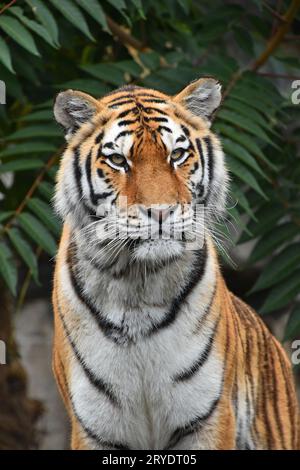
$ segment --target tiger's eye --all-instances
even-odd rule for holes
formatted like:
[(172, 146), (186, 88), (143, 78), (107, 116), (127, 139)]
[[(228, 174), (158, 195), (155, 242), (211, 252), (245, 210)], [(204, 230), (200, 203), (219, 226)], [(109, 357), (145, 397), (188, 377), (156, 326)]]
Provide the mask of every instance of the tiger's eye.
[(172, 161), (176, 161), (180, 159), (184, 155), (185, 151), (184, 149), (179, 148), (174, 150), (173, 150), (171, 154), (171, 157), (170, 157)]
[(126, 160), (125, 157), (119, 154), (113, 154), (109, 156), (110, 161), (114, 164), (118, 166), (122, 166), (126, 164)]

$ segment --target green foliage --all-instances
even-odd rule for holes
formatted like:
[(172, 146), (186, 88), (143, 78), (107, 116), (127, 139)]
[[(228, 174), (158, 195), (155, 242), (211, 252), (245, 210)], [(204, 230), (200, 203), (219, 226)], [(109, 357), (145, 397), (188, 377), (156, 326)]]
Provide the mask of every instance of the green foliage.
[[(0, 17), (0, 77), (7, 84), (8, 104), (0, 107), (0, 192), (2, 196), (0, 203), (0, 273), (13, 293), (17, 292), (17, 266), (21, 262), (27, 266), (34, 279), (38, 280), (37, 246), (53, 257), (60, 231), (60, 224), (51, 208), (55, 175), (63, 141), (60, 130), (53, 121), (52, 112), (53, 96), (61, 89), (74, 88), (99, 96), (128, 82), (156, 88), (169, 94), (176, 93), (190, 81), (206, 74), (215, 75), (222, 83), (227, 96), (213, 123), (214, 130), (221, 136), (231, 175), (231, 198), (229, 211), (239, 229), (235, 243), (252, 242), (253, 246), (246, 267), (259, 263), (261, 273), (250, 293), (260, 293), (259, 311), (263, 314), (293, 306), (285, 337), (289, 339), (300, 333), (300, 309), (295, 300), (300, 290), (300, 264), (299, 225), (300, 193), (299, 126), (299, 107), (290, 103), (290, 80), (278, 82), (272, 77), (264, 77), (250, 67), (260, 51), (265, 49), (275, 20), (261, 2), (251, 1), (241, 5), (224, 1), (168, 0), (161, 2), (154, 0), (48, 0), (26, 0), (6, 10)], [(299, 58), (282, 43), (269, 60), (276, 73), (294, 75), (300, 64)], [(135, 39), (126, 45), (118, 30), (110, 30), (111, 19)], [(11, 181), (3, 177), (12, 172)], [(290, 2), (284, 1), (282, 6), (286, 9)]]

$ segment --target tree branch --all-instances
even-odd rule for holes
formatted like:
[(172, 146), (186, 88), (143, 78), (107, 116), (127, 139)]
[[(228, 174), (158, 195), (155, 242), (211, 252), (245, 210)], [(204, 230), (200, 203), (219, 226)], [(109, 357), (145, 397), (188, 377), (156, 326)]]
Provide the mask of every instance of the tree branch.
[(295, 17), (300, 7), (300, 0), (292, 0), (291, 4), (285, 15), (283, 15), (284, 22), (279, 26), (276, 32), (270, 39), (265, 49), (259, 57), (255, 61), (252, 65), (251, 70), (254, 71), (258, 70), (268, 59), (279, 45), (281, 42), (284, 36), (289, 29), (291, 24)]
[[(286, 22), (286, 19), (282, 16), (280, 15), (278, 11), (275, 10), (269, 5), (265, 2), (263, 2), (263, 6), (271, 13), (274, 18), (281, 22)], [(279, 9), (277, 6), (277, 10)]]
[(142, 52), (146, 50), (146, 46), (140, 41), (128, 33), (123, 27), (116, 23), (113, 19), (108, 16), (106, 17), (107, 23), (109, 28), (115, 37), (116, 36), (120, 41), (120, 42)]
[(14, 3), (16, 3), (17, 0), (12, 0), (9, 4), (5, 5), (0, 11), (0, 15), (6, 10), (11, 7)]

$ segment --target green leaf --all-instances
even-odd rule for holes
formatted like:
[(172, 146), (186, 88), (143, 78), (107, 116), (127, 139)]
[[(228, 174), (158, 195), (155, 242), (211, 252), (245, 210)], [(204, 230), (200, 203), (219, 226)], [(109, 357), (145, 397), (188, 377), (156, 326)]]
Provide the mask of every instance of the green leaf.
[(245, 211), (254, 221), (258, 221), (257, 220), (254, 213), (253, 212), (247, 199), (244, 192), (242, 191), (238, 185), (233, 182), (231, 182), (231, 193), (233, 194), (232, 199), (232, 203), (234, 204), (237, 202)]
[(54, 192), (53, 186), (52, 184), (48, 182), (43, 181), (39, 184), (38, 189), (38, 190), (43, 197), (48, 201), (49, 201), (52, 199)]
[(238, 44), (241, 48), (244, 51), (251, 57), (253, 56), (254, 52), (253, 41), (251, 35), (244, 29), (240, 27), (236, 26), (235, 25), (233, 29), (235, 38)]
[(8, 147), (0, 153), (0, 158), (1, 160), (15, 156), (22, 155), (26, 155), (30, 156), (37, 153), (40, 154), (48, 154), (52, 153), (57, 149), (54, 145), (43, 142), (34, 141), (32, 142), (24, 142), (17, 144), (13, 144)]
[[(23, 90), (21, 86), (20, 81), (16, 78), (18, 77), (7, 70), (9, 69), (5, 68), (0, 62), (0, 74), (1, 80), (5, 83), (6, 87), (6, 92), (8, 96), (13, 96), (11, 97), (15, 98), (21, 102), (24, 102), (24, 97)], [(0, 110), (4, 111), (4, 106), (0, 106)]]
[(9, 11), (17, 17), (22, 23), (41, 37), (49, 44), (53, 47), (57, 48), (57, 46), (48, 32), (43, 26), (35, 21), (29, 19), (25, 16), (23, 14), (23, 10), (19, 7), (11, 7)]
[(38, 110), (39, 109), (50, 108), (52, 111), (53, 105), (53, 99), (53, 98), (46, 101), (44, 101), (34, 106), (34, 109)]
[(54, 87), (60, 90), (64, 89), (68, 89), (79, 90), (90, 94), (96, 97), (100, 97), (105, 94), (112, 90), (110, 87), (96, 80), (90, 79), (76, 79), (57, 85)]
[(244, 104), (233, 98), (230, 98), (224, 102), (224, 108), (230, 108), (228, 109), (238, 113), (246, 118), (250, 118), (256, 124), (260, 126), (266, 130), (277, 134), (273, 129), (273, 125), (264, 118), (261, 113), (251, 107)]
[(300, 330), (300, 305), (299, 303), (295, 305), (290, 314), (285, 330), (283, 341), (291, 340), (295, 338), (297, 336), (299, 336)]
[(5, 212), (0, 212), (0, 223), (4, 222), (6, 220), (11, 217), (14, 213), (13, 211), (3, 211)]
[(0, 273), (8, 287), (14, 296), (16, 295), (17, 279), (17, 272), (14, 261), (13, 256), (10, 250), (7, 245), (0, 241)]
[(124, 82), (124, 73), (117, 68), (115, 64), (107, 63), (99, 63), (101, 64), (82, 65), (80, 68), (91, 75), (106, 82), (117, 86), (121, 86)]
[(0, 20), (0, 27), (13, 39), (20, 45), (28, 51), (34, 55), (40, 56), (38, 51), (34, 40), (32, 36), (24, 26), (16, 19), (5, 15), (1, 15)]
[(10, 239), (12, 244), (30, 270), (35, 281), (38, 282), (38, 273), (37, 258), (28, 242), (24, 239), (19, 230), (15, 228), (11, 228), (8, 232), (8, 235)]
[(286, 281), (278, 285), (271, 290), (266, 299), (263, 305), (260, 310), (261, 314), (266, 314), (283, 307), (286, 305), (298, 295), (300, 291), (300, 269), (292, 274)]
[(142, 68), (135, 62), (132, 60), (123, 60), (125, 61), (120, 61), (115, 63), (114, 66), (124, 72), (125, 72), (129, 73), (132, 77), (139, 78), (142, 72)]
[(58, 126), (49, 124), (45, 124), (41, 125), (36, 125), (22, 128), (9, 135), (7, 138), (8, 141), (15, 140), (39, 137), (61, 137), (61, 132)]
[(251, 187), (265, 199), (269, 199), (267, 197), (259, 185), (257, 181), (253, 175), (244, 164), (237, 160), (233, 158), (230, 158), (228, 164), (230, 171), (236, 176)]
[(79, 5), (90, 14), (90, 16), (94, 19), (102, 26), (103, 30), (110, 33), (110, 31), (107, 24), (105, 13), (102, 7), (97, 0), (76, 0)]
[(264, 289), (276, 284), (284, 279), (290, 275), (300, 264), (300, 243), (296, 243), (288, 246), (272, 259), (268, 265), (264, 268), (261, 274), (252, 288), (250, 292), (256, 292)]
[(78, 29), (87, 36), (90, 40), (95, 41), (89, 29), (86, 21), (83, 15), (80, 10), (72, 0), (50, 0), (51, 3), (61, 12), (64, 17), (68, 20)]
[[(280, 204), (276, 203), (273, 201), (270, 203), (265, 203), (257, 210), (255, 214), (257, 221), (250, 221), (248, 225), (248, 230), (252, 233), (254, 237), (265, 234), (274, 227), (274, 223), (275, 225), (285, 213), (284, 207)], [(251, 239), (245, 235), (240, 239), (239, 243), (243, 243)]]
[(52, 256), (54, 256), (56, 252), (56, 245), (55, 241), (53, 237), (39, 220), (29, 213), (25, 212), (18, 215), (18, 220), (22, 229), (40, 246), (49, 254)]
[(27, 205), (36, 216), (47, 226), (56, 237), (59, 237), (61, 230), (61, 224), (59, 220), (53, 212), (48, 204), (41, 200), (37, 198), (32, 198), (28, 201)]
[(56, 180), (57, 170), (58, 172), (58, 167), (54, 165), (55, 166), (53, 166), (49, 169), (47, 170), (47, 174), (54, 180)]
[(58, 38), (58, 29), (56, 21), (52, 13), (46, 6), (44, 1), (40, 0), (26, 0), (31, 7), (34, 13), (47, 30), (56, 45), (59, 45)]
[(4, 164), (0, 164), (0, 173), (11, 172), (30, 170), (38, 168), (44, 166), (44, 162), (42, 160), (34, 159), (24, 159), (20, 160), (15, 160)]
[(251, 120), (235, 112), (229, 110), (223, 109), (218, 114), (218, 118), (235, 125), (235, 126), (244, 130), (268, 143), (270, 145), (278, 149), (278, 146), (274, 144), (274, 143), (264, 131), (255, 123)]
[(227, 140), (223, 140), (222, 145), (224, 150), (226, 154), (231, 155), (232, 155), (240, 160), (254, 170), (259, 174), (265, 179), (268, 181), (270, 181), (268, 177), (262, 170), (255, 160), (245, 148), (238, 144), (230, 140), (225, 139)]
[(274, 171), (278, 171), (277, 167), (271, 162), (267, 158), (251, 136), (247, 135), (246, 133), (242, 133), (238, 132), (235, 128), (222, 123), (217, 122), (213, 127), (215, 129), (223, 135), (230, 137), (233, 140), (240, 144), (245, 148), (253, 155), (257, 157), (265, 163), (270, 168)]
[(124, 1), (125, 0), (106, 0), (118, 10), (126, 9), (126, 5)]
[(234, 98), (254, 108), (263, 113), (266, 117), (270, 117), (270, 107), (263, 102), (258, 99), (254, 92), (249, 92), (249, 89), (245, 90), (242, 91), (244, 92), (239, 91), (234, 88), (230, 93), (231, 98)]
[(282, 100), (277, 90), (272, 86), (272, 82), (268, 81), (264, 81), (263, 77), (259, 77), (254, 73), (248, 73), (250, 72), (244, 74), (243, 80), (238, 81), (234, 87), (233, 91), (241, 96), (246, 96), (250, 100), (254, 100), (265, 106), (265, 109), (264, 115), (269, 116), (275, 113), (280, 105)]
[(272, 254), (282, 243), (287, 242), (291, 242), (295, 236), (299, 234), (299, 228), (292, 223), (286, 223), (276, 226), (270, 225), (270, 232), (258, 241), (254, 248), (248, 261), (249, 264), (257, 261), (263, 258)]
[[(146, 19), (146, 17), (143, 9), (142, 0), (131, 0), (131, 1), (135, 6), (139, 14), (142, 19)], [(182, 3), (184, 3), (183, 1)]]
[(156, 70), (160, 65), (160, 55), (156, 52), (153, 51), (149, 52), (143, 52), (139, 55), (141, 60), (145, 66), (151, 70)]
[(15, 74), (15, 71), (12, 65), (10, 51), (6, 43), (3, 38), (0, 37), (0, 60), (4, 65), (10, 72)]
[(53, 111), (51, 110), (43, 110), (39, 111), (33, 112), (19, 118), (19, 121), (25, 122), (44, 121), (53, 121)]

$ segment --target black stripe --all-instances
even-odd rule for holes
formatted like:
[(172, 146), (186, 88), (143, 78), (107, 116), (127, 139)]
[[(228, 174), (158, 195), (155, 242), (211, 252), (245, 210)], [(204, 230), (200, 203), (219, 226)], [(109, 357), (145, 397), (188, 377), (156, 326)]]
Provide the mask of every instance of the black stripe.
[(195, 174), (199, 167), (199, 164), (197, 160), (194, 164), (193, 168), (190, 170), (190, 175), (191, 175)]
[(128, 94), (122, 94), (120, 97), (120, 95), (117, 97), (109, 101), (108, 104), (111, 104), (117, 102), (117, 101), (131, 98), (132, 100), (133, 96), (134, 95), (126, 93)]
[(268, 368), (268, 364), (270, 363), (268, 338), (267, 338), (264, 327), (262, 330), (262, 336), (263, 344), (262, 344), (264, 352), (264, 356), (262, 360), (262, 364), (264, 365), (262, 370), (261, 379), (264, 382), (261, 384), (262, 402), (262, 406), (264, 417), (264, 421), (266, 428), (266, 432), (267, 450), (272, 450), (272, 430), (271, 426), (267, 407), (267, 403), (269, 399), (269, 396), (272, 396), (272, 393), (270, 389), (270, 384), (269, 380), (270, 380)]
[(195, 259), (193, 264), (193, 268), (190, 275), (189, 280), (178, 296), (173, 300), (171, 307), (169, 311), (163, 320), (159, 323), (154, 325), (152, 329), (148, 332), (147, 332), (146, 336), (156, 333), (172, 324), (175, 320), (183, 304), (191, 293), (197, 284), (199, 283), (203, 276), (205, 271), (207, 256), (207, 248), (205, 243), (202, 249), (198, 251)]
[(203, 326), (207, 318), (210, 313), (211, 308), (215, 299), (215, 295), (217, 290), (217, 283), (215, 283), (212, 293), (211, 298), (205, 309), (203, 314), (198, 321), (196, 327), (194, 331), (194, 334), (198, 334), (199, 331)]
[(273, 373), (272, 375), (273, 377), (273, 382), (274, 404), (274, 413), (276, 418), (277, 428), (278, 432), (279, 430), (280, 439), (283, 451), (288, 449), (285, 443), (285, 438), (284, 425), (281, 418), (281, 413), (279, 409), (280, 404), (278, 392), (278, 387), (277, 374), (275, 373), (276, 369), (275, 358), (275, 353), (277, 356), (277, 347), (276, 349), (274, 342), (273, 344), (274, 348), (271, 349), (271, 345), (269, 345), (270, 349), (272, 352), (271, 356), (270, 354)]
[(86, 160), (86, 174), (89, 187), (90, 191), (90, 195), (91, 201), (93, 205), (97, 205), (99, 200), (101, 200), (105, 199), (113, 194), (113, 191), (111, 191), (100, 193), (95, 193), (91, 178), (91, 174), (92, 170), (91, 167), (92, 151), (90, 151), (88, 156)]
[(200, 184), (202, 184), (204, 177), (205, 168), (205, 164), (203, 152), (202, 146), (201, 142), (199, 138), (196, 138), (196, 144), (199, 154), (201, 163), (202, 171), (202, 175)]
[(134, 132), (133, 131), (127, 130), (125, 131), (121, 131), (117, 136), (115, 139), (115, 142), (121, 137), (128, 135), (130, 135)]
[(72, 286), (78, 298), (90, 312), (94, 318), (99, 327), (102, 331), (105, 336), (112, 340), (116, 343), (119, 343), (119, 337), (124, 338), (125, 336), (128, 342), (130, 339), (123, 330), (123, 328), (115, 324), (109, 320), (103, 317), (103, 315), (98, 311), (89, 298), (84, 292), (74, 272), (73, 265), (72, 267), (73, 261), (72, 257), (73, 255), (74, 243), (69, 245), (67, 259), (67, 263), (69, 270), (70, 277)]
[(144, 121), (147, 122), (152, 122), (150, 121), (159, 122), (167, 122), (169, 121), (168, 118), (164, 117), (144, 117)]
[(157, 112), (157, 113), (165, 116), (169, 116), (168, 115), (164, 110), (163, 112), (161, 109), (154, 107), (143, 107), (141, 104), (141, 107), (145, 113), (150, 114), (153, 112)]
[[(108, 142), (104, 144), (103, 147), (104, 148), (114, 149), (115, 146), (113, 142)], [(101, 154), (101, 150), (99, 153)]]
[(214, 163), (213, 148), (211, 140), (212, 139), (208, 136), (207, 136), (203, 139), (206, 145), (207, 151), (207, 156), (208, 158), (207, 162), (208, 180), (208, 184), (207, 193), (204, 200), (204, 204), (207, 204), (211, 191), (211, 183), (213, 179), (214, 175)]
[[(134, 94), (136, 95), (134, 96), (145, 97), (143, 96), (148, 97), (150, 97), (156, 99), (160, 99), (156, 97), (158, 96), (153, 94), (153, 93), (142, 92), (138, 92)], [(165, 100), (161, 100), (164, 102), (165, 102)], [(143, 101), (147, 101), (145, 100), (147, 99), (143, 100)]]
[(118, 123), (119, 128), (120, 127), (133, 124), (137, 122), (139, 122), (139, 118), (135, 118), (137, 119), (131, 119), (123, 120)]
[(167, 131), (168, 133), (172, 133), (171, 129), (170, 128), (166, 126), (160, 125), (159, 127), (158, 125), (157, 131), (160, 132), (163, 130)]
[(80, 160), (79, 147), (76, 147), (74, 150), (73, 164), (74, 170), (74, 174), (79, 197), (80, 200), (82, 196), (82, 183), (81, 185), (82, 172), (80, 164)]
[(73, 161), (74, 175), (75, 178), (78, 195), (78, 199), (80, 202), (87, 215), (92, 217), (96, 215), (96, 214), (95, 210), (91, 208), (87, 205), (83, 199), (82, 180), (81, 182), (82, 176), (82, 170), (80, 164), (80, 153), (79, 155), (80, 146), (79, 146), (74, 149)]
[(134, 112), (137, 108), (135, 107), (133, 108), (132, 108), (128, 110), (126, 110), (122, 112), (118, 115), (116, 119), (120, 119), (125, 117), (132, 112)]
[(102, 141), (104, 134), (104, 133), (102, 130), (97, 136), (95, 140), (95, 143), (98, 144)]
[(168, 446), (164, 449), (167, 450), (173, 447), (183, 438), (200, 430), (208, 419), (212, 416), (217, 407), (220, 400), (220, 394), (213, 401), (208, 411), (204, 414), (193, 419), (192, 421), (181, 427), (178, 427), (172, 434)]
[(92, 182), (91, 177), (91, 165), (92, 151), (90, 151), (87, 157), (85, 166), (86, 174), (87, 179), (90, 192), (90, 198), (93, 205), (97, 205), (97, 197), (96, 197)]
[(64, 384), (68, 394), (70, 400), (74, 415), (82, 428), (90, 439), (96, 441), (99, 446), (120, 450), (130, 450), (128, 446), (122, 443), (109, 441), (104, 440), (93, 431), (85, 425), (82, 419), (79, 415), (75, 407), (74, 401), (69, 387), (65, 370), (63, 362), (60, 360), (61, 369), (61, 373), (64, 381)]
[(122, 450), (131, 450), (128, 446), (124, 444), (119, 442), (115, 442), (104, 440), (93, 431), (85, 425), (82, 419), (78, 414), (76, 410), (72, 399), (70, 394), (71, 403), (72, 403), (73, 412), (77, 420), (82, 428), (88, 436), (92, 440), (96, 441), (99, 446), (106, 447), (109, 449)]
[(77, 348), (72, 338), (69, 330), (67, 326), (63, 315), (60, 308), (58, 299), (57, 297), (56, 302), (58, 310), (59, 316), (62, 323), (65, 334), (76, 357), (87, 377), (90, 382), (95, 388), (106, 396), (110, 401), (114, 405), (119, 407), (120, 403), (118, 399), (112, 390), (111, 385), (105, 383), (102, 379), (98, 377), (89, 369)]
[(182, 125), (181, 124), (181, 128), (186, 136), (188, 137), (190, 136), (190, 132), (188, 128), (186, 126)]
[(108, 106), (108, 108), (116, 108), (122, 105), (127, 104), (134, 104), (134, 102), (132, 99), (130, 100), (119, 101), (115, 103)]
[(176, 382), (181, 382), (189, 379), (198, 372), (201, 367), (205, 364), (208, 359), (211, 352), (219, 322), (220, 318), (220, 316), (219, 315), (215, 325), (214, 326), (212, 333), (208, 340), (205, 348), (202, 352), (199, 357), (192, 365), (189, 369), (176, 375), (173, 379)]
[[(297, 404), (295, 407), (295, 402), (293, 398), (294, 391), (293, 390), (293, 378), (292, 374), (289, 374), (285, 364), (282, 362), (283, 360), (282, 354), (276, 343), (272, 340), (277, 353), (277, 357), (279, 362), (282, 375), (284, 379), (285, 389), (287, 401), (287, 405), (288, 411), (291, 427), (292, 438), (294, 438), (293, 444), (295, 449), (297, 448), (298, 423)], [(291, 384), (292, 386), (292, 391), (291, 388)]]
[[(98, 177), (102, 179), (106, 177), (105, 176), (103, 170), (101, 168), (97, 168), (97, 171)], [(104, 180), (106, 181), (104, 182), (110, 182), (108, 181)]]
[[(155, 98), (154, 97), (151, 99), (143, 99), (143, 102), (150, 102), (157, 103), (166, 104), (166, 101), (161, 99)], [(148, 96), (150, 96), (149, 94)]]
[(176, 139), (176, 143), (181, 142), (185, 142), (187, 139), (185, 135), (183, 135), (181, 136)]

